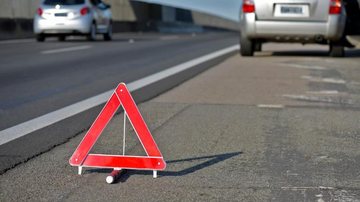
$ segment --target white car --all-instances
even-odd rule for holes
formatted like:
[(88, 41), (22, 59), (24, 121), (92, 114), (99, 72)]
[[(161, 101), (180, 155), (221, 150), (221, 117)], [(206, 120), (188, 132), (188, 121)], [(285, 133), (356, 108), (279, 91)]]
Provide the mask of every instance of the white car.
[(330, 48), (329, 54), (336, 57), (340, 57), (344, 56), (344, 34), (347, 17), (344, 0), (243, 0), (242, 13), (240, 17), (240, 27), (241, 34), (240, 39), (241, 49), (240, 53), (244, 56), (252, 56), (255, 51), (261, 51), (261, 44), (267, 42), (277, 42), (310, 43), (329, 44)]
[(112, 14), (110, 9), (110, 5), (104, 3), (100, 0), (43, 0), (37, 10), (34, 20), (34, 31), (37, 41), (44, 41), (46, 37), (56, 36), (61, 41), (65, 40), (66, 36), (73, 35), (83, 35), (87, 36), (87, 39), (92, 41), (96, 39), (96, 34), (103, 34), (104, 40), (112, 40)]

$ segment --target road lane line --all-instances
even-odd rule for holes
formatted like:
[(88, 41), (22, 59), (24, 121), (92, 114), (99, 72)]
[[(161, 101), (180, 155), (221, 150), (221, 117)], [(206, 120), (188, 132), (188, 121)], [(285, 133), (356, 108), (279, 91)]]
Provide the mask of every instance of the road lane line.
[(354, 101), (350, 99), (334, 99), (330, 97), (319, 96), (295, 95), (283, 95), (283, 97), (296, 100), (304, 101), (315, 102), (319, 102), (335, 104), (342, 104), (353, 105), (354, 103)]
[(310, 94), (318, 94), (322, 95), (320, 94), (325, 95), (335, 95), (339, 94), (339, 91), (335, 90), (324, 90), (320, 91), (308, 91), (305, 93)]
[(318, 190), (316, 189), (325, 190), (333, 190), (336, 188), (332, 187), (318, 186), (320, 187), (281, 187), (282, 190), (300, 191), (311, 189), (315, 189)]
[[(60, 109), (41, 116), (0, 131), (0, 146), (21, 137), (33, 132), (51, 125), (65, 119), (85, 111), (92, 108), (100, 105), (106, 102), (114, 91), (114, 88), (108, 91)], [(156, 73), (132, 82), (128, 83), (127, 86), (130, 92), (132, 92), (154, 83), (163, 79), (169, 77), (203, 63), (207, 61), (230, 53), (239, 50), (239, 45), (234, 45), (229, 47), (189, 61), (169, 68), (160, 72)]]
[(280, 63), (280, 65), (285, 66), (292, 67), (300, 69), (316, 70), (327, 70), (328, 68), (322, 66), (310, 65), (293, 64), (289, 63)]
[(258, 108), (262, 108), (275, 109), (283, 109), (284, 107), (284, 105), (278, 104), (261, 104), (257, 105)]
[(317, 77), (307, 76), (303, 76), (300, 78), (314, 82), (332, 83), (335, 84), (346, 84), (346, 81), (341, 79), (331, 78), (325, 78)]
[(82, 50), (88, 49), (92, 47), (93, 46), (87, 45), (83, 45), (85, 46), (79, 46), (66, 48), (56, 49), (51, 50), (41, 51), (41, 54), (52, 54), (57, 53), (68, 52)]
[(33, 39), (16, 39), (14, 40), (10, 40), (0, 41), (0, 44), (11, 44), (26, 43), (32, 43), (36, 41)]
[(175, 35), (172, 35), (168, 36), (164, 36), (160, 37), (160, 40), (175, 40), (181, 38), (179, 36)]

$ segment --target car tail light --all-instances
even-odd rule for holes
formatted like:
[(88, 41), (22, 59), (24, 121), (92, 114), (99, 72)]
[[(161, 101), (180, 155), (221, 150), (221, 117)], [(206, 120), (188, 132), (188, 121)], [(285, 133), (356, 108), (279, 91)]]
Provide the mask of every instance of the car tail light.
[(87, 7), (83, 7), (80, 11), (80, 13), (83, 17), (83, 15), (88, 15), (86, 14), (90, 13), (90, 9)]
[(37, 14), (40, 16), (42, 16), (43, 12), (43, 9), (42, 8), (38, 8), (37, 10)]
[(341, 14), (342, 7), (342, 3), (341, 0), (330, 0), (330, 5), (329, 14)]
[(243, 3), (242, 9), (244, 13), (251, 13), (255, 12), (255, 5), (253, 0), (244, 0)]

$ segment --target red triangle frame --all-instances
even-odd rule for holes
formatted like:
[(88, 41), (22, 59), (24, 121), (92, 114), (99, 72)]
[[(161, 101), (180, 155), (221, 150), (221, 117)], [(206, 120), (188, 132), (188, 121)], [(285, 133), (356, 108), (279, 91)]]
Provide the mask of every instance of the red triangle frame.
[[(120, 83), (98, 116), (69, 160), (70, 165), (74, 166), (83, 167), (110, 168), (144, 170), (164, 170), (166, 166), (166, 163), (153, 138), (136, 105), (132, 97), (124, 83)], [(121, 105), (126, 113), (128, 118), (134, 129), (147, 155), (148, 156), (136, 156), (116, 155), (88, 154), (113, 116)]]

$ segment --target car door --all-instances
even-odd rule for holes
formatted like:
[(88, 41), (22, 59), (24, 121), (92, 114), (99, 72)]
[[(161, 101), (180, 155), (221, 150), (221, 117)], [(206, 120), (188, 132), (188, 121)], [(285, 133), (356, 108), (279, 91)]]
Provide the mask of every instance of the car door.
[(268, 20), (291, 21), (316, 21), (320, 22), (327, 21), (329, 13), (330, 0), (255, 0), (256, 15), (258, 20)]

